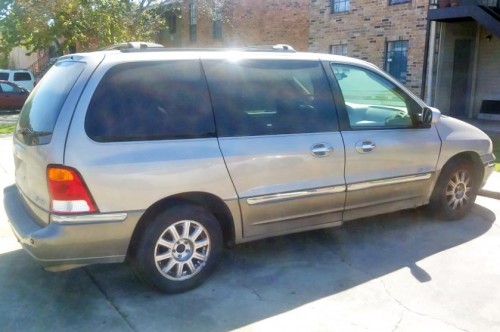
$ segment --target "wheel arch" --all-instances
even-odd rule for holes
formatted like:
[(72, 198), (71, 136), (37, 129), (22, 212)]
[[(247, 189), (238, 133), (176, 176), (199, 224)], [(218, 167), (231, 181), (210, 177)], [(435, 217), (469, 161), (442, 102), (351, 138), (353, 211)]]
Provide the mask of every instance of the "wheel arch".
[[(443, 220), (457, 220), (463, 218), (470, 210), (480, 188), (482, 178), (484, 175), (484, 168), (480, 156), (474, 152), (467, 151), (458, 153), (448, 159), (441, 169), (433, 188), (429, 203), (426, 208), (430, 216)], [(457, 191), (453, 188), (451, 192), (446, 191), (451, 178), (456, 176), (456, 172), (463, 167), (468, 168), (471, 173), (472, 181), (471, 194), (464, 195), (468, 191), (465, 187)]]
[(457, 162), (464, 161), (470, 162), (474, 169), (474, 175), (476, 182), (480, 184), (483, 178), (484, 174), (484, 166), (479, 155), (475, 152), (471, 151), (465, 151), (456, 154), (450, 158), (448, 160), (443, 166), (440, 171), (440, 175), (446, 168), (453, 164)]
[(135, 228), (129, 244), (127, 256), (131, 254), (134, 249), (137, 242), (141, 237), (149, 222), (162, 212), (170, 207), (182, 205), (196, 205), (206, 209), (208, 212), (212, 213), (219, 223), (221, 227), (223, 238), (223, 243), (228, 244), (234, 243), (235, 237), (235, 229), (232, 215), (226, 203), (219, 197), (209, 193), (203, 192), (188, 192), (167, 197), (158, 201), (149, 207), (140, 218)]

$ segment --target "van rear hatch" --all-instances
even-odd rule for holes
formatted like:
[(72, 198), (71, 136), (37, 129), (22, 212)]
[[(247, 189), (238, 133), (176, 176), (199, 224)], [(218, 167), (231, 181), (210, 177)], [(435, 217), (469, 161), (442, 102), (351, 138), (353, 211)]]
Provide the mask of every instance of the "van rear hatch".
[(85, 56), (67, 56), (62, 58), (51, 68), (31, 93), (21, 111), (14, 136), (14, 155), (16, 184), (30, 212), (39, 225), (43, 226), (49, 223), (50, 211), (50, 200), (47, 182), (47, 166), (51, 164), (63, 164), (65, 144), (68, 129), (74, 109), (84, 85), (90, 74)]

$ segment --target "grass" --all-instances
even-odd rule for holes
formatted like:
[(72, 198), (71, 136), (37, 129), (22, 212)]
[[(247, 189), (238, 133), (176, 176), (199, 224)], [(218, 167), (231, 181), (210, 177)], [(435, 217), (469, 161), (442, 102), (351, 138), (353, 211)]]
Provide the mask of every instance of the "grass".
[(495, 171), (500, 172), (500, 139), (493, 141), (493, 151), (496, 157), (495, 170)]
[(0, 135), (6, 134), (10, 134), (14, 132), (16, 124), (0, 124)]
[(495, 154), (496, 158), (494, 169), (495, 171), (500, 172), (500, 136), (496, 135), (494, 136), (490, 136), (491, 139), (493, 144), (493, 153)]

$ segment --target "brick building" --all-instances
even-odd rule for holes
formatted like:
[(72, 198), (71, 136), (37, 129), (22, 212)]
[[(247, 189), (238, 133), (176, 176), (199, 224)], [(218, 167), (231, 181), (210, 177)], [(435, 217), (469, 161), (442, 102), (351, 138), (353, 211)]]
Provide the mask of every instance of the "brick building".
[(220, 15), (203, 7), (194, 0), (185, 0), (183, 4), (181, 19), (170, 19), (170, 28), (164, 31), (160, 41), (167, 46), (188, 47), (223, 46), (239, 46), (284, 43), (292, 45), (296, 50), (341, 54), (363, 59), (371, 62), (386, 70), (406, 84), (412, 90), (420, 96), (422, 88), (422, 72), (426, 37), (428, 0), (388, 0), (379, 1), (355, 0), (225, 0), (220, 9)]
[(230, 0), (220, 1), (217, 8), (202, 7), (203, 0), (184, 0), (180, 16), (173, 15), (169, 20), (169, 27), (161, 35), (160, 41), (167, 46), (180, 47), (197, 47), (218, 46), (231, 47), (283, 43), (293, 45), (297, 50), (340, 54), (362, 59), (374, 63), (385, 70), (430, 104), (437, 107), (445, 114), (456, 116), (500, 120), (500, 0)]
[(159, 41), (167, 46), (180, 47), (211, 47), (215, 46), (234, 47), (284, 43), (293, 45), (295, 49), (302, 51), (308, 51), (309, 23), (309, 0), (230, 0), (220, 1), (220, 6), (210, 8), (203, 5), (203, 1), (184, 0), (180, 15), (169, 17), (169, 28), (162, 32)]
[(414, 0), (410, 1), (398, 0), (311, 0), (309, 50), (316, 52), (327, 52), (359, 58), (371, 62), (384, 69), (402, 82), (419, 96), (422, 88), (422, 70), (424, 62), (424, 52), (426, 40), (427, 17), (428, 0)]
[(500, 121), (500, 0), (321, 0), (311, 0), (309, 50), (317, 52), (329, 52), (351, 56), (372, 62), (385, 70), (403, 83), (416, 94), (424, 98), (427, 103), (440, 109), (442, 113), (462, 118), (479, 118)]

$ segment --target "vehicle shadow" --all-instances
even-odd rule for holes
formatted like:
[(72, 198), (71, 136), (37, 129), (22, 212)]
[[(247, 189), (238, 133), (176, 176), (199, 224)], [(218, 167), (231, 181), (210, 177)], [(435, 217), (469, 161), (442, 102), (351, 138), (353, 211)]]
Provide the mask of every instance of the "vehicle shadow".
[(165, 295), (153, 291), (136, 279), (126, 264), (112, 265), (98, 265), (56, 274), (44, 272), (22, 250), (0, 255), (0, 280), (3, 286), (0, 291), (0, 315), (9, 315), (1, 321), (10, 329), (27, 329), (31, 326), (77, 330), (117, 327), (139, 331), (160, 330), (186, 331), (225, 331), (242, 327), (284, 313), (320, 299), (334, 295), (403, 268), (410, 269), (412, 277), (422, 283), (432, 281), (433, 276), (417, 265), (421, 260), (479, 237), (490, 229), (495, 220), (495, 214), (487, 209), (476, 205), (473, 213), (463, 220), (455, 222), (438, 222), (424, 216), (421, 210), (406, 211), (349, 222), (342, 227), (273, 238), (236, 246), (226, 250), (214, 275), (202, 286), (185, 294)]

